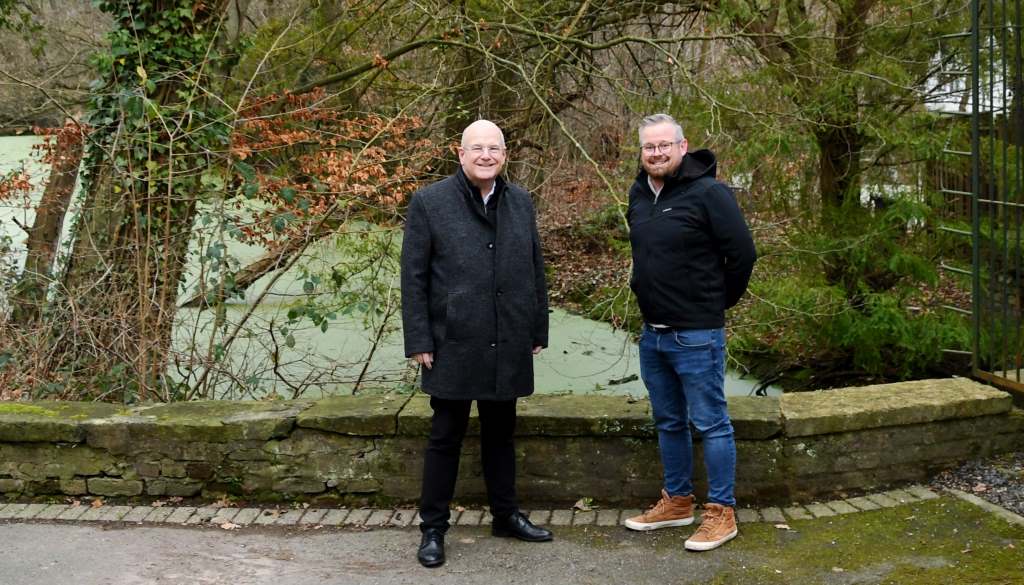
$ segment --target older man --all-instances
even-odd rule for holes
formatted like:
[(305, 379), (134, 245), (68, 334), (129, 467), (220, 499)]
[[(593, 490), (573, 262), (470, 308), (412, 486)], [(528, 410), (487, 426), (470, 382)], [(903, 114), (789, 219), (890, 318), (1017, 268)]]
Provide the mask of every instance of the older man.
[(480, 420), (482, 465), (493, 522), (491, 534), (529, 541), (548, 541), (553, 534), (535, 526), (518, 510), (515, 489), (515, 455), (513, 439), (516, 416), (516, 399), (533, 393), (533, 357), (548, 345), (548, 316), (545, 274), (530, 193), (504, 180), (500, 173), (507, 158), (503, 134), (494, 123), (481, 119), (465, 129), (459, 151), (460, 168), (454, 174), (415, 193), (409, 204), (401, 260), (402, 308), (406, 355), (422, 365), (422, 390), (431, 397), (432, 427), (425, 455), (420, 508), (422, 538), (417, 557), (427, 567), (439, 566), (445, 562), (444, 536), (448, 528), (462, 442), (468, 424), (471, 402), (476, 399)]
[(724, 392), (725, 310), (736, 304), (746, 289), (756, 257), (752, 237), (730, 189), (716, 179), (716, 156), (706, 149), (690, 153), (680, 125), (666, 113), (646, 117), (639, 126), (642, 168), (630, 190), (628, 214), (633, 261), (632, 286), (645, 322), (640, 341), (640, 368), (649, 396), (658, 436), (664, 479), (661, 499), (647, 512), (625, 520), (626, 527), (639, 531), (692, 524), (693, 508), (691, 422), (700, 431), (709, 489), (701, 526), (685, 543), (685, 549), (697, 551), (714, 549), (736, 536), (734, 485), (736, 450)]

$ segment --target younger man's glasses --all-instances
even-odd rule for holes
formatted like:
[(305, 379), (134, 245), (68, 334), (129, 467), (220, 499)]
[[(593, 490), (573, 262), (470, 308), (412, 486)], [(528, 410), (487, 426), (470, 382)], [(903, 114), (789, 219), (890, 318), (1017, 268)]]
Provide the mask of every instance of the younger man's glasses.
[(662, 153), (668, 153), (674, 145), (680, 143), (677, 141), (675, 142), (664, 142), (657, 144), (646, 144), (642, 145), (642, 150), (647, 154), (654, 154), (655, 152)]

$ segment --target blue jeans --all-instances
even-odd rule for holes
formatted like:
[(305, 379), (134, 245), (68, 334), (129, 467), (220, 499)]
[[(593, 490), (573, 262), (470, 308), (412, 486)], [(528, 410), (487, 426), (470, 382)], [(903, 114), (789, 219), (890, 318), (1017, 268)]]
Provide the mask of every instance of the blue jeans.
[(708, 502), (735, 507), (734, 491), (736, 454), (733, 430), (724, 393), (724, 365), (725, 335), (723, 329), (657, 329), (644, 324), (639, 346), (641, 375), (649, 393), (664, 473), (664, 488), (672, 496), (692, 494), (692, 456), (691, 421), (701, 434), (704, 459), (709, 485)]

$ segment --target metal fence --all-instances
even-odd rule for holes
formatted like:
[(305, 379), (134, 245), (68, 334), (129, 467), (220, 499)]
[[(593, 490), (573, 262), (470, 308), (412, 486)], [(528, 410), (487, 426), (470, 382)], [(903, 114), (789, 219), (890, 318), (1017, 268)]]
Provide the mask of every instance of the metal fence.
[[(974, 375), (1004, 388), (1024, 392), (1024, 336), (1022, 332), (1022, 309), (1024, 302), (1022, 231), (1024, 227), (1024, 95), (1021, 35), (1022, 13), (1021, 0), (973, 0), (972, 5), (972, 24), (969, 32), (942, 38), (945, 44), (969, 43), (962, 70), (943, 72), (952, 78), (961, 74), (960, 87), (969, 101), (970, 111), (947, 112), (965, 121), (961, 133), (953, 126), (945, 154), (952, 168), (969, 166), (969, 174), (954, 172), (939, 178), (939, 188), (954, 216), (968, 210), (969, 226), (944, 225), (945, 231), (964, 236), (971, 241), (969, 266), (943, 262), (943, 268), (971, 279), (971, 307), (951, 308), (970, 315), (973, 328), (971, 355)], [(970, 185), (963, 179), (970, 176)]]

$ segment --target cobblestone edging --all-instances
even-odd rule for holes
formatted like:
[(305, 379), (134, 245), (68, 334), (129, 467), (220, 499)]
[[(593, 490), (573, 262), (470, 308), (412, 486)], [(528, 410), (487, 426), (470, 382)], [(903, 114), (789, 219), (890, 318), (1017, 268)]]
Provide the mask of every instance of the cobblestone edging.
[[(403, 528), (419, 525), (419, 519), (415, 509), (407, 508), (386, 509), (304, 508), (289, 509), (174, 506), (109, 506), (93, 507), (87, 505), (0, 503), (0, 521), (117, 522), (129, 524), (199, 526), (217, 526), (228, 530), (254, 526), (379, 528)], [(939, 494), (923, 486), (915, 485), (906, 488), (823, 502), (783, 507), (741, 508), (737, 510), (737, 520), (742, 523), (766, 522), (771, 523), (784, 523), (790, 520), (807, 520), (892, 507), (939, 498)], [(618, 526), (624, 519), (642, 512), (637, 509), (602, 509), (588, 511), (536, 509), (527, 513), (536, 525), (565, 526)], [(487, 526), (491, 520), (490, 514), (480, 509), (457, 509), (452, 512), (451, 525), (456, 526)], [(1024, 518), (996, 506), (998, 515), (1011, 522), (1024, 524)]]

